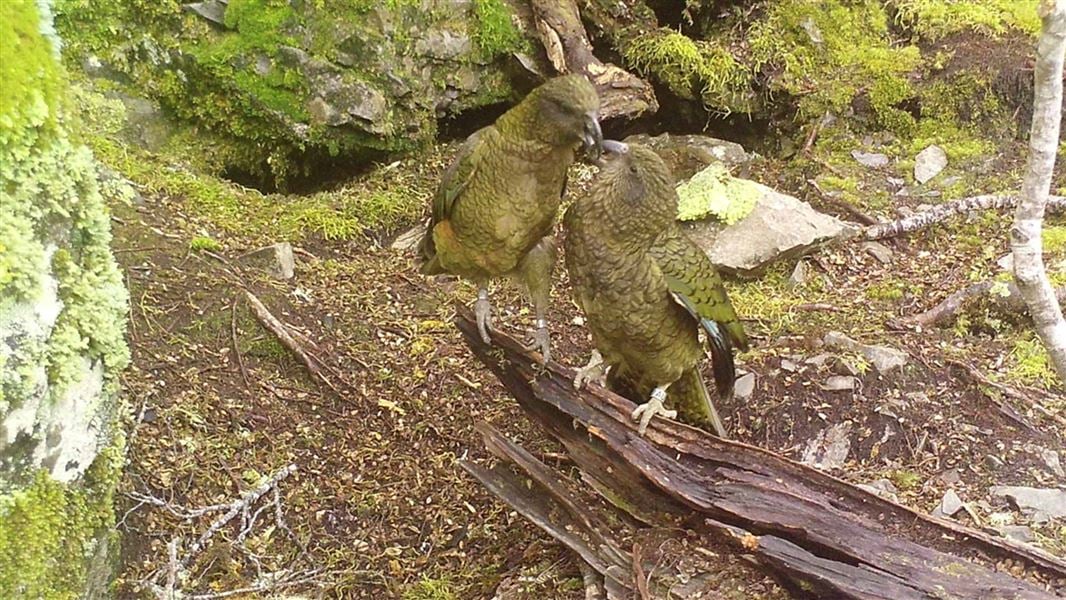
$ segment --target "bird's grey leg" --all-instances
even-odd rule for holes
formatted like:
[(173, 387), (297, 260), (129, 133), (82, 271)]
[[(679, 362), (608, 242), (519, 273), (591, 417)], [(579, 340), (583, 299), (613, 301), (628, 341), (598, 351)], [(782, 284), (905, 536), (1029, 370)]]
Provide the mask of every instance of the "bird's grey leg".
[(605, 362), (601, 354), (598, 350), (594, 349), (587, 364), (577, 370), (573, 382), (574, 389), (581, 390), (588, 382), (596, 382), (602, 387), (606, 387), (606, 380), (610, 367)]
[(477, 299), (475, 303), (475, 313), (478, 330), (483, 340), (487, 344), (492, 344), (489, 333), (492, 329), (492, 308), (490, 303), (488, 290), (486, 285), (479, 285)]
[(664, 403), (666, 399), (666, 392), (671, 384), (665, 384), (655, 388), (652, 393), (648, 401), (636, 408), (632, 413), (631, 417), (635, 420), (639, 419), (638, 432), (639, 435), (644, 435), (648, 425), (653, 417), (658, 415), (664, 418), (673, 419), (677, 417), (677, 410), (669, 410), (664, 407)]
[(549, 235), (544, 237), (522, 260), (517, 268), (519, 278), (524, 282), (531, 297), (536, 317), (535, 328), (532, 338), (526, 345), (526, 349), (539, 349), (542, 356), (542, 363), (546, 364), (551, 360), (550, 337), (547, 320), (547, 313), (549, 305), (553, 271), (557, 252), (553, 237)]

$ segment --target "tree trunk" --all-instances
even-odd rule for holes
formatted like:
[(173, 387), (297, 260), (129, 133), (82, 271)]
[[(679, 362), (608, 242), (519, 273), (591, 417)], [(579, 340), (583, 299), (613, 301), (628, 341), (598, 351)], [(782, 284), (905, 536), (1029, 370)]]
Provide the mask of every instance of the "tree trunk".
[[(497, 376), (529, 416), (564, 446), (586, 482), (623, 513), (612, 517), (578, 495), (575, 486), (494, 431), (481, 428), (491, 452), (514, 464), (522, 475), (499, 465), (492, 469), (466, 462), (463, 466), (502, 499), (579, 554), (604, 576), (610, 597), (631, 597), (635, 588), (633, 555), (623, 549), (620, 538), (631, 518), (658, 528), (672, 523), (675, 541), (687, 540), (694, 556), (725, 539), (756, 559), (792, 589), (830, 598), (1053, 598), (1055, 588), (1066, 592), (1066, 562), (1023, 546), (944, 520), (933, 519), (763, 449), (721, 439), (673, 421), (654, 419), (645, 436), (638, 436), (630, 415), (635, 404), (596, 386), (578, 393), (571, 385), (573, 371), (553, 363), (542, 369), (515, 339), (497, 331), (491, 347), (482, 342), (470, 313), (462, 308), (456, 323), (474, 352)], [(668, 598), (668, 586), (649, 585), (649, 597)], [(1008, 560), (1019, 568), (1013, 574), (999, 570)]]
[(1038, 333), (1048, 351), (1051, 363), (1062, 382), (1066, 384), (1066, 322), (1047, 275), (1042, 256), (1042, 228), (1056, 157), (1063, 106), (1063, 67), (1066, 50), (1066, 0), (1042, 0), (1040, 8), (1044, 26), (1038, 45), (1034, 79), (1034, 106), (1030, 142), (1030, 155), (1011, 234), (1015, 276), (1018, 287), (1028, 306)]

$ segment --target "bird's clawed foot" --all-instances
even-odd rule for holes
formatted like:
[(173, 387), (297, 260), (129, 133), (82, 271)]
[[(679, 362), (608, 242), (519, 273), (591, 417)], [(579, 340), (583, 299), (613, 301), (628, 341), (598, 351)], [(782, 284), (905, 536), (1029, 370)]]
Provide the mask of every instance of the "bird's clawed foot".
[(639, 419), (638, 434), (644, 435), (649, 423), (654, 416), (658, 415), (664, 418), (673, 419), (677, 417), (677, 410), (669, 410), (664, 407), (667, 386), (661, 386), (654, 389), (649, 400), (635, 409), (632, 413), (631, 417), (635, 420)]
[(598, 350), (593, 350), (588, 363), (577, 370), (573, 382), (574, 389), (581, 390), (587, 383), (596, 382), (602, 387), (606, 387), (606, 378), (610, 367), (606, 365), (601, 354)]
[(550, 342), (550, 335), (546, 320), (539, 317), (536, 321), (536, 328), (533, 333), (532, 338), (526, 342), (525, 347), (528, 350), (539, 349), (541, 356), (541, 363), (546, 366), (551, 359)]
[(490, 332), (493, 330), (492, 321), (492, 308), (488, 296), (488, 290), (483, 288), (478, 290), (478, 297), (474, 305), (474, 309), (478, 330), (485, 344), (491, 344)]

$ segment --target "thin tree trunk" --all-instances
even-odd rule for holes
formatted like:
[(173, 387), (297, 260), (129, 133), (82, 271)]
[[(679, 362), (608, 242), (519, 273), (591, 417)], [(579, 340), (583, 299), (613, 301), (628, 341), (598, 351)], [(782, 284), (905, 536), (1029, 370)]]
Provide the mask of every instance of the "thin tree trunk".
[(1043, 29), (1038, 44), (1034, 80), (1034, 107), (1031, 131), (1029, 159), (1011, 237), (1016, 283), (1029, 308), (1037, 330), (1050, 356), (1051, 362), (1061, 381), (1066, 383), (1066, 323), (1047, 275), (1043, 261), (1041, 231), (1055, 163), (1063, 105), (1063, 66), (1066, 53), (1066, 0), (1042, 0), (1039, 11), (1043, 20)]

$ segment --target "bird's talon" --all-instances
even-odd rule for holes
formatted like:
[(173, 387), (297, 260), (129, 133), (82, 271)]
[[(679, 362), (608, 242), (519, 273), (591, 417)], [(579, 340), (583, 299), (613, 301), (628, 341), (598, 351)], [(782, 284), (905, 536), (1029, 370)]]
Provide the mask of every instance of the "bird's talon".
[(547, 365), (551, 359), (550, 342), (550, 333), (545, 322), (541, 319), (538, 319), (537, 327), (531, 338), (524, 343), (523, 347), (527, 350), (539, 349), (541, 356), (541, 365)]
[(602, 356), (597, 350), (593, 350), (592, 354), (588, 363), (577, 370), (573, 381), (573, 385), (576, 390), (582, 389), (587, 383), (595, 381), (602, 387), (606, 387), (606, 379), (609, 367), (605, 366)]
[(664, 403), (666, 396), (665, 388), (656, 388), (651, 395), (649, 400), (635, 409), (632, 413), (631, 418), (635, 420), (639, 420), (638, 429), (638, 434), (643, 436), (653, 417), (657, 415), (663, 418), (670, 419), (676, 418), (677, 414), (677, 410), (669, 410), (664, 407)]
[(492, 344), (490, 334), (493, 329), (492, 322), (492, 308), (487, 296), (487, 292), (479, 291), (479, 295), (475, 305), (475, 313), (478, 330), (485, 344)]

